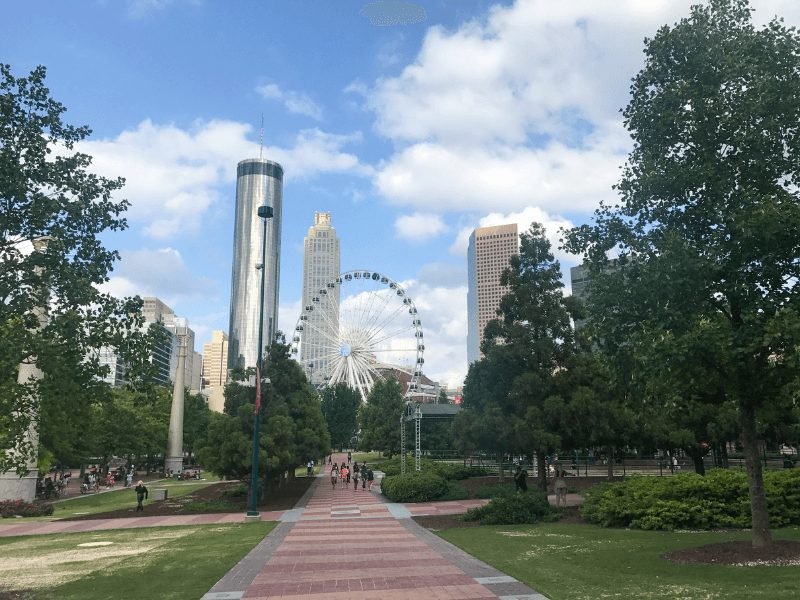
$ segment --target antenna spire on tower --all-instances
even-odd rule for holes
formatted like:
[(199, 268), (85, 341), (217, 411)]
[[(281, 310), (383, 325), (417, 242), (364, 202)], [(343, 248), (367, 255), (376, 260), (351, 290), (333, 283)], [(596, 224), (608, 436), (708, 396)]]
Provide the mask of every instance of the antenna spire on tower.
[(261, 115), (260, 140), (260, 148), (259, 159), (263, 158), (263, 139), (264, 125), (264, 121), (263, 112)]

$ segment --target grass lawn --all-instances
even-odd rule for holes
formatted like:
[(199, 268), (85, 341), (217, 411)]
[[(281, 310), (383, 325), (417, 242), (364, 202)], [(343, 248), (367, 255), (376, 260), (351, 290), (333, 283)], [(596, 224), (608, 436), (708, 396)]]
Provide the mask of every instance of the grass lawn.
[(24, 590), (18, 597), (33, 600), (131, 598), (147, 598), (195, 600), (203, 595), (274, 527), (277, 523), (260, 522), (243, 524), (222, 524), (206, 526), (170, 527), (0, 538), (0, 598), (6, 590)]
[[(55, 503), (53, 516), (43, 518), (49, 520), (76, 516), (78, 514), (95, 514), (125, 508), (136, 507), (136, 496), (132, 487), (128, 488), (120, 487), (108, 492), (94, 493)], [(177, 496), (186, 495), (217, 481), (199, 481), (195, 482), (171, 481), (165, 480), (146, 484), (151, 494), (154, 488), (168, 488), (168, 497), (172, 498)]]
[[(741, 567), (674, 564), (661, 558), (665, 552), (717, 542), (749, 539), (749, 532), (689, 532), (685, 533), (608, 529), (587, 525), (553, 523), (537, 525), (493, 526), (449, 529), (438, 532), (440, 536), (480, 559), (527, 584), (552, 600), (586, 600), (602, 598), (664, 600), (706, 600), (795, 599), (800, 597), (800, 566), (776, 567)], [(774, 531), (776, 539), (800, 539), (800, 528)]]
[(369, 466), (376, 467), (380, 465), (380, 463), (384, 462), (388, 459), (379, 452), (355, 452), (352, 456), (352, 460), (356, 461), (360, 464), (366, 461)]

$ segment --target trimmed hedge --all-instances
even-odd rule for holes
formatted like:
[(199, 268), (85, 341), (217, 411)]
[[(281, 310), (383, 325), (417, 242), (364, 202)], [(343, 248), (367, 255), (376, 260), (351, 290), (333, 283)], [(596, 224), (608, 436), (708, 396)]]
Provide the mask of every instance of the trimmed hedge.
[[(421, 471), (426, 472), (433, 472), (448, 480), (461, 480), (476, 476), (484, 476), (488, 474), (486, 468), (473, 466), (471, 467), (456, 463), (439, 462), (424, 458), (421, 461)], [(388, 476), (395, 476), (401, 474), (401, 460), (398, 455), (389, 460), (385, 461), (380, 464), (380, 470)], [(413, 457), (407, 456), (407, 472), (411, 471), (415, 469), (415, 461)]]
[(438, 474), (427, 471), (413, 472), (403, 475), (385, 476), (380, 484), (383, 492), (392, 502), (424, 502), (439, 499), (448, 492), (448, 482)]
[(494, 498), (486, 505), (469, 510), (462, 518), (466, 521), (478, 521), (482, 524), (493, 525), (529, 524), (538, 522), (546, 519), (556, 511), (550, 507), (546, 495), (537, 491), (531, 491), (526, 493), (512, 494)]
[(54, 508), (51, 503), (35, 502), (30, 503), (20, 500), (10, 500), (6, 501), (0, 501), (0, 517), (4, 518), (8, 518), (17, 516), (26, 517), (49, 516), (53, 514)]
[[(608, 527), (628, 527), (637, 529), (656, 530), (729, 528), (746, 528), (751, 526), (750, 506), (746, 476), (743, 471), (715, 469), (702, 476), (692, 473), (684, 473), (668, 477), (631, 476), (623, 481), (598, 485), (587, 491), (580, 511), (583, 518), (590, 522)], [(800, 524), (800, 470), (766, 471), (764, 477), (771, 527), (781, 527)]]

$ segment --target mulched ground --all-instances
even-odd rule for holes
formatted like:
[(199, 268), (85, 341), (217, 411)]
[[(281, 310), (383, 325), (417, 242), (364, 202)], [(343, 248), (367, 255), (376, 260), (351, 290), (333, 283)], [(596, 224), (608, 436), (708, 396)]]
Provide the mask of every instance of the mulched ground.
[[(131, 490), (131, 507), (107, 512), (71, 517), (62, 520), (83, 520), (121, 518), (128, 518), (140, 516), (165, 516), (195, 514), (186, 510), (185, 506), (193, 502), (222, 502), (226, 504), (218, 510), (208, 509), (201, 512), (244, 512), (248, 507), (247, 497), (231, 498), (222, 493), (226, 490), (230, 490), (239, 486), (239, 482), (222, 482), (208, 486), (189, 494), (161, 501), (145, 501), (144, 513), (135, 513), (136, 499)], [(259, 511), (287, 510), (293, 508), (315, 479), (302, 477), (288, 480), (285, 484), (279, 487), (268, 487), (264, 501), (259, 504)]]
[(706, 545), (694, 548), (671, 552), (664, 555), (667, 560), (681, 564), (719, 564), (739, 566), (800, 566), (800, 541), (776, 541), (770, 548), (753, 548), (749, 541), (734, 541)]

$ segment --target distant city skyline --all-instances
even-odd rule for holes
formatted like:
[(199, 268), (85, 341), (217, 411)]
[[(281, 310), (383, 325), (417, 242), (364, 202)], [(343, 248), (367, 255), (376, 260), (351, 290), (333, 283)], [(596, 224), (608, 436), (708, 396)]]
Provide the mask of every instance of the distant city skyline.
[[(341, 270), (371, 269), (402, 283), (417, 305), (425, 325), (425, 373), (451, 387), (461, 384), (467, 370), (467, 245), (473, 228), (515, 222), (522, 233), (533, 220), (543, 223), (569, 285), (568, 270), (580, 260), (558, 250), (559, 228), (588, 222), (600, 201), (616, 202), (615, 184), (631, 146), (619, 110), (628, 103), (630, 80), (644, 64), (643, 39), (683, 17), (697, 0), (446, 0), (424, 4), (425, 21), (374, 27), (375, 14), (361, 12), (363, 2), (241, 2), (241, 9), (205, 0), (128, 0), (84, 2), (29, 1), (4, 3), (5, 30), (0, 38), (0, 55), (18, 77), (42, 63), (48, 69), (47, 88), (66, 107), (65, 122), (90, 126), (94, 133), (77, 148), (93, 156), (97, 173), (127, 179), (116, 199), (129, 199), (128, 231), (105, 233), (102, 242), (122, 255), (103, 291), (118, 295), (159, 296), (192, 325), (197, 351), (215, 330), (229, 331), (237, 162), (259, 156), (263, 113), (263, 156), (285, 167), (278, 326), (288, 336), (302, 311), (303, 238), (314, 211), (330, 211), (342, 240)], [(780, 13), (788, 26), (800, 26), (800, 3), (795, 0), (752, 0), (758, 25)]]

